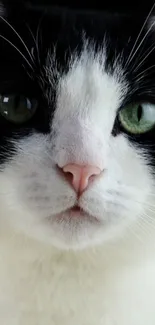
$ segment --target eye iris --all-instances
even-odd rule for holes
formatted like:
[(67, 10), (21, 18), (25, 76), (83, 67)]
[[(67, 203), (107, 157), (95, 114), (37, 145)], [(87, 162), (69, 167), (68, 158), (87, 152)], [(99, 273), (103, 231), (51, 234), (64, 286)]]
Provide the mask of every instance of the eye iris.
[(119, 113), (119, 118), (120, 122), (124, 129), (125, 130), (133, 134), (140, 134), (145, 133), (149, 131), (154, 127), (155, 127), (155, 105), (147, 103), (143, 103), (145, 104), (131, 104), (123, 108)]
[(11, 122), (18, 124), (19, 123), (23, 123), (31, 119), (34, 114), (35, 114), (37, 107), (37, 101), (33, 99), (30, 99), (24, 96), (16, 95), (3, 95), (5, 96), (0, 96), (0, 111), (1, 115)]

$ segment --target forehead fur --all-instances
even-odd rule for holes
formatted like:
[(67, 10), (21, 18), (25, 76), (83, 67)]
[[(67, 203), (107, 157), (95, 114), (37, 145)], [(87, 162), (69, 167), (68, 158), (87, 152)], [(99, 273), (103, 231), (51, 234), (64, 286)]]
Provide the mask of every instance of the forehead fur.
[[(117, 56), (114, 63), (115, 69), (111, 72), (107, 71), (106, 67), (107, 51), (106, 40), (99, 49), (95, 51), (94, 45), (85, 40), (80, 56), (75, 51), (68, 61), (68, 71), (63, 73), (58, 68), (55, 52), (53, 56), (49, 59), (49, 53), (44, 69), (48, 78), (49, 84), (55, 88), (57, 92), (57, 107), (56, 114), (61, 114), (62, 121), (66, 115), (71, 116), (85, 116), (89, 117), (89, 115), (95, 113), (94, 117), (98, 115), (98, 107), (111, 110), (113, 106), (116, 111), (128, 90), (127, 83), (123, 69)], [(50, 104), (51, 101), (51, 95), (52, 95), (50, 87), (47, 89), (46, 96)], [(58, 79), (58, 83), (54, 81)]]

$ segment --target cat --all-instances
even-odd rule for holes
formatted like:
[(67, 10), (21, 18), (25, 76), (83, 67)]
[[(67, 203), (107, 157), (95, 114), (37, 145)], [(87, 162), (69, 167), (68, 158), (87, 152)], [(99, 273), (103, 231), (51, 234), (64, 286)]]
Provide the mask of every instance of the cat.
[(149, 13), (128, 13), (108, 11), (74, 10), (65, 8), (25, 5), (4, 1), (0, 7), (0, 325), (155, 325), (155, 44), (155, 29), (154, 6)]

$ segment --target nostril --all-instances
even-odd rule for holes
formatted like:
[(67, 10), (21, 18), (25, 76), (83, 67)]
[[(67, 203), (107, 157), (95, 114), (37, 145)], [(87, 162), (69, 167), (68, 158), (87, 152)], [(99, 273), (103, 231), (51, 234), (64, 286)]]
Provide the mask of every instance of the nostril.
[(66, 179), (69, 183), (72, 183), (73, 179), (73, 174), (70, 172), (66, 172), (64, 173), (63, 171), (63, 174)]
[(89, 178), (89, 183), (91, 183), (96, 179), (96, 175), (91, 175)]
[(63, 168), (59, 167), (60, 166), (56, 166), (58, 174), (62, 177), (64, 178), (64, 176), (67, 180), (72, 181), (73, 175), (72, 173), (68, 171), (69, 172), (64, 172)]
[(58, 165), (57, 167), (57, 171), (59, 175), (71, 185), (74, 187), (73, 184), (75, 179), (73, 173), (69, 171), (65, 172), (64, 171), (62, 167), (61, 169)]

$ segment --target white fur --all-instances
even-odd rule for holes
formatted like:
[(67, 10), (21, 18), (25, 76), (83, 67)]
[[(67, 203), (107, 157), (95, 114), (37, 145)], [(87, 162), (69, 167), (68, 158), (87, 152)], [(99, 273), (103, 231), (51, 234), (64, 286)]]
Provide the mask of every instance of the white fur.
[[(0, 325), (11, 325), (125, 325), (155, 325), (155, 282), (154, 278), (155, 266), (154, 254), (155, 234), (154, 206), (153, 202), (154, 182), (152, 172), (147, 163), (147, 157), (143, 151), (132, 146), (124, 135), (112, 136), (111, 134), (117, 111), (127, 91), (127, 85), (120, 67), (116, 65), (115, 73), (111, 76), (104, 71), (104, 59), (105, 51), (95, 56), (93, 52), (85, 49), (80, 58), (73, 60), (68, 74), (62, 76), (59, 82), (57, 90), (57, 102), (54, 118), (51, 124), (51, 134), (46, 136), (33, 134), (23, 140), (16, 141), (17, 154), (1, 168), (0, 179), (0, 204), (1, 208), (0, 247), (1, 266), (0, 271)], [(59, 173), (57, 166), (61, 167), (68, 163), (75, 163), (97, 165), (103, 170), (102, 175), (93, 182), (80, 198), (79, 203), (86, 213), (82, 218), (70, 218), (65, 210), (73, 206), (77, 201), (76, 194), (64, 176)]]

